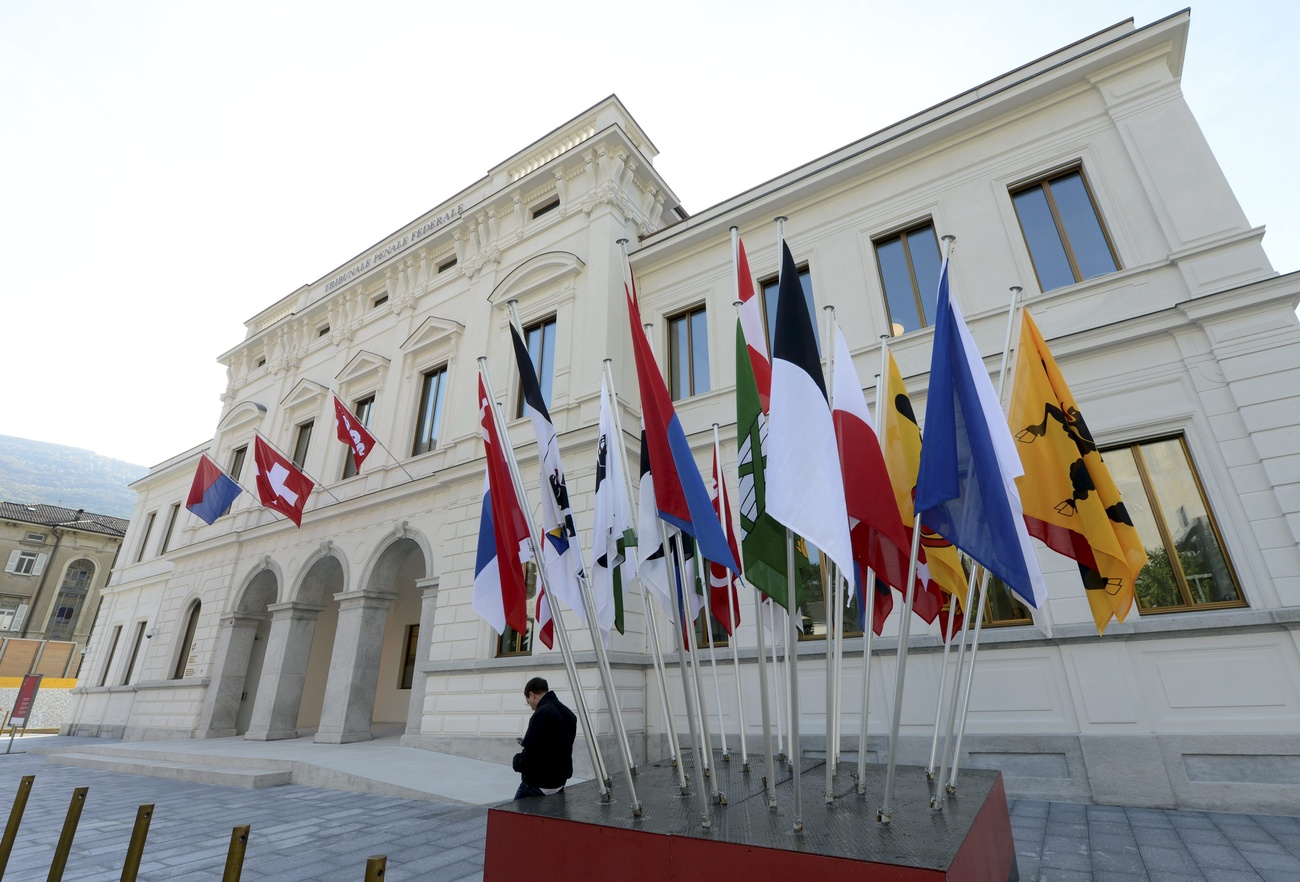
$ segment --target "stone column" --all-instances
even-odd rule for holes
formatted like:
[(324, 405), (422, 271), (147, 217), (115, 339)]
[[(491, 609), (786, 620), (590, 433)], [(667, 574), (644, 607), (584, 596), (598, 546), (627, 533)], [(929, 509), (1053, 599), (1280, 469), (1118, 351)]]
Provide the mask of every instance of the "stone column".
[(248, 665), (257, 628), (263, 619), (262, 615), (238, 612), (231, 612), (221, 617), (211, 676), (195, 733), (196, 738), (214, 738), (235, 736), (236, 723)]
[(421, 592), (421, 610), (418, 635), (420, 650), (417, 652), (405, 735), (418, 735), (421, 730), (424, 700), (426, 693), (427, 676), (422, 672), (422, 667), (429, 659), (429, 648), (435, 622), (436, 608), (439, 586), (439, 576), (416, 580), (415, 585)]
[(333, 646), (320, 723), (314, 742), (338, 744), (370, 740), (379, 664), (388, 610), (397, 594), (388, 592), (352, 591), (333, 595), (339, 603), (338, 625)]
[(294, 602), (267, 605), (272, 618), (262, 672), (248, 729), (244, 736), (246, 740), (263, 741), (296, 738), (298, 733), (296, 726), (306, 675), (311, 646), (317, 619), (323, 606)]

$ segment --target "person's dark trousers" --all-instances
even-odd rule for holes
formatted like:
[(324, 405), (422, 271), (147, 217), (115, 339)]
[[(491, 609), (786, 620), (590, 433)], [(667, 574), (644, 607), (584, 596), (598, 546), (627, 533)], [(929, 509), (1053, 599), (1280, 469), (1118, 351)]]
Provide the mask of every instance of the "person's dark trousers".
[(515, 800), (533, 797), (543, 797), (545, 794), (537, 787), (521, 782), (514, 797)]

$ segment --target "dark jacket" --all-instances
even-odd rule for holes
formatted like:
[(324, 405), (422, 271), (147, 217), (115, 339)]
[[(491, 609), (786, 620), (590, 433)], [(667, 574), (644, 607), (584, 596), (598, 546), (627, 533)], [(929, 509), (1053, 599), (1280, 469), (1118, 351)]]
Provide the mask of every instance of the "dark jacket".
[(561, 703), (554, 692), (550, 691), (539, 702), (530, 720), (523, 742), (521, 751), (514, 756), (512, 766), (515, 771), (521, 773), (523, 783), (537, 787), (549, 789), (562, 787), (573, 773), (572, 750), (576, 735), (576, 715)]

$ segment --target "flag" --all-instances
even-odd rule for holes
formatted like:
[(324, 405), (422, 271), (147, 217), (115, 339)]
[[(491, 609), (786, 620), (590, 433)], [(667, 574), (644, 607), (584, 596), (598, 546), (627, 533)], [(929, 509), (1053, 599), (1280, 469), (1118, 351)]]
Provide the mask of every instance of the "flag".
[(783, 244), (773, 356), (768, 458), (766, 473), (767, 512), (780, 523), (815, 545), (846, 574), (854, 572), (843, 479), (834, 429), (812, 321), (789, 247)]
[[(903, 523), (893, 495), (890, 477), (849, 350), (840, 328), (836, 324), (834, 337), (835, 361), (833, 376), (833, 419), (844, 485), (844, 493), (854, 560), (861, 569), (873, 568), (878, 579), (900, 591), (905, 589), (910, 559), (910, 535)], [(917, 595), (925, 590), (922, 584)]]
[(1022, 495), (1028, 532), (1054, 550), (1078, 562), (1095, 623), (1101, 633), (1112, 618), (1123, 622), (1133, 603), (1136, 576), (1148, 557), (1100, 453), (1053, 357), (1028, 311), (1023, 311), (1009, 419), (1025, 474), (1016, 481)]
[(761, 300), (756, 295), (743, 243), (737, 238), (737, 289), (740, 302), (740, 322), (743, 327), (747, 353), (758, 396), (759, 405), (763, 414), (767, 414), (769, 410), (771, 381), (771, 367), (761, 309)]
[(591, 584), (595, 602), (597, 623), (607, 640), (611, 627), (624, 634), (623, 584), (635, 574), (634, 562), (627, 560), (626, 548), (636, 544), (631, 521), (630, 504), (627, 497), (621, 441), (616, 432), (611, 402), (606, 383), (602, 379), (595, 487), (592, 568)]
[[(755, 350), (749, 343), (744, 324), (743, 317), (736, 319), (736, 394), (738, 441), (738, 476), (741, 541), (745, 577), (757, 590), (783, 607), (787, 607), (787, 585), (785, 529), (766, 512), (767, 418), (761, 406), (761, 400), (750, 355)], [(758, 328), (759, 343), (766, 352), (761, 323)]]
[[(740, 621), (740, 604), (735, 585), (736, 577), (724, 567), (710, 561), (708, 566), (709, 576), (709, 601), (712, 615), (722, 626), (728, 636), (733, 635), (734, 628)], [(740, 557), (735, 541), (728, 495), (715, 448), (714, 452), (711, 496), (730, 548), (736, 559)], [(735, 622), (731, 621), (733, 609), (735, 614)]]
[(355, 469), (360, 472), (362, 464), (375, 446), (375, 440), (364, 424), (347, 408), (335, 394), (334, 401), (336, 424), (336, 433), (339, 440), (351, 448)]
[(195, 474), (186, 503), (186, 508), (206, 523), (210, 525), (225, 512), (242, 491), (241, 487), (233, 480), (211, 459), (204, 453)]
[(498, 438), (490, 401), (480, 376), (478, 393), (480, 418), (486, 458), (486, 473), (474, 576), (472, 607), (500, 635), (508, 626), (521, 634), (527, 633), (527, 598), (522, 551), (527, 547), (529, 527), (519, 503), (502, 446)]
[[(907, 392), (892, 353), (887, 353), (888, 359), (884, 408), (880, 419), (882, 450), (902, 522), (910, 535), (914, 524), (914, 497), (923, 439)], [(961, 603), (965, 602), (968, 586), (967, 577), (955, 547), (946, 539), (931, 530), (922, 522), (918, 560), (918, 579), (925, 587), (925, 592), (914, 597), (914, 609), (923, 619), (929, 614), (929, 622), (938, 614), (945, 594), (958, 597)]]
[[(693, 560), (693, 546), (691, 542), (680, 543), (673, 540), (680, 537), (680, 531), (660, 518), (645, 429), (642, 430), (641, 439), (638, 527), (638, 573), (643, 585), (650, 589), (663, 610), (674, 621), (680, 621), (674, 589), (665, 561), (664, 536), (680, 548), (687, 562)], [(694, 591), (689, 589), (685, 592), (693, 607), (686, 612), (692, 621), (697, 617), (700, 604)], [(683, 567), (678, 570), (679, 583), (686, 587), (690, 581)]]
[(627, 267), (625, 289), (641, 402), (643, 426), (654, 476), (656, 505), (660, 517), (693, 538), (699, 545), (701, 554), (735, 572), (741, 571), (727, 543), (720, 524), (713, 512), (706, 488), (643, 329), (634, 284)]
[[(919, 517), (997, 577), (1027, 605), (1039, 611), (1047, 600), (1044, 580), (1025, 523), (1015, 479), (1024, 473), (1015, 445), (989, 376), (955, 302), (950, 297), (948, 261), (941, 267), (926, 417), (915, 503)], [(1050, 630), (1044, 618), (1039, 627)]]
[(545, 591), (545, 585), (540, 583), (537, 587), (536, 602), (536, 612), (535, 616), (537, 637), (549, 649), (553, 649), (554, 631), (554, 623), (549, 601)]
[(525, 343), (512, 323), (510, 327), (520, 379), (525, 412), (529, 417), (536, 435), (540, 471), (542, 546), (545, 580), (552, 596), (561, 600), (586, 621), (586, 611), (580, 580), (583, 576), (579, 548), (562, 465), (556, 432), (544, 400), (532, 360)]
[(296, 465), (265, 442), (260, 435), (255, 438), (254, 461), (255, 478), (261, 504), (286, 516), (300, 527), (303, 512), (309, 495), (314, 488), (314, 483)]

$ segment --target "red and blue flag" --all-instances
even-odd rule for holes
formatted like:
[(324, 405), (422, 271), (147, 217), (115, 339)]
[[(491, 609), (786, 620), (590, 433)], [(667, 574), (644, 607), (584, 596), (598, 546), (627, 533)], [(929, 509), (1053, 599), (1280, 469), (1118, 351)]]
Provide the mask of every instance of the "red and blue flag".
[(187, 509), (206, 523), (210, 525), (227, 510), (242, 491), (241, 487), (233, 480), (207, 455), (202, 454), (186, 503)]

